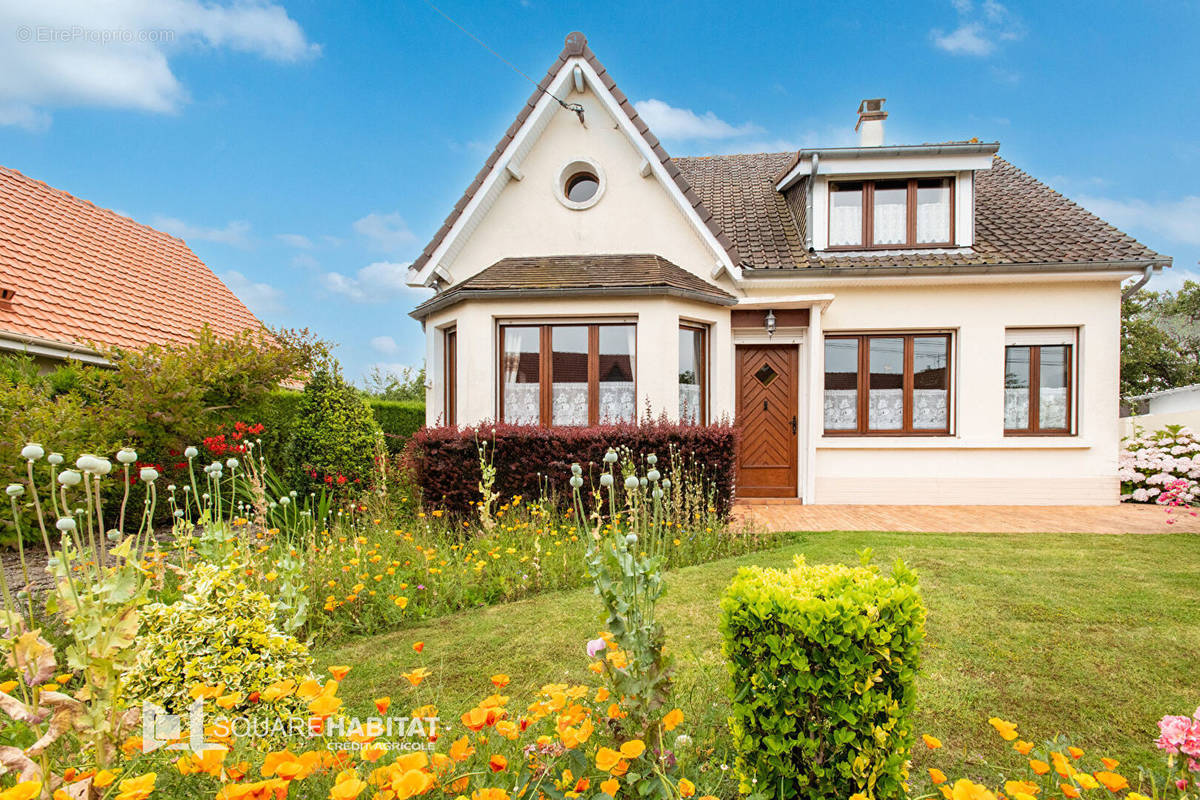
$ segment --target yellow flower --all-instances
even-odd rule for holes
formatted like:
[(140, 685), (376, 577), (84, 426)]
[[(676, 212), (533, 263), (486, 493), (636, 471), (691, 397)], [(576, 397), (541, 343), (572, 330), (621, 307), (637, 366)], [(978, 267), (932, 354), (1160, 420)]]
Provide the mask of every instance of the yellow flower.
[(1108, 771), (1102, 771), (1094, 773), (1094, 778), (1106, 787), (1109, 791), (1115, 793), (1127, 788), (1129, 785), (1126, 778), (1114, 772)]
[(42, 782), (35, 780), (21, 782), (10, 788), (0, 793), (0, 800), (30, 800), (38, 796), (41, 790)]
[(621, 761), (621, 753), (608, 747), (601, 747), (597, 752), (595, 758), (597, 768), (604, 772), (610, 772)]
[(1017, 738), (1017, 732), (1015, 723), (1008, 722), (997, 717), (993, 717), (988, 720), (989, 724), (993, 726), (1003, 739), (1011, 741)]
[(421, 667), (409, 672), (400, 674), (414, 687), (417, 687), (423, 680), (432, 674), (428, 669)]
[(9, 693), (19, 685), (17, 680), (8, 680), (0, 683), (0, 692)]
[(358, 778), (353, 770), (346, 770), (339, 774), (336, 782), (329, 792), (330, 800), (353, 800), (367, 788), (367, 784)]
[(984, 786), (973, 782), (967, 779), (959, 779), (953, 786), (951, 793), (952, 800), (996, 800), (995, 795)]
[(942, 747), (941, 741), (935, 737), (927, 734), (922, 734), (922, 740), (928, 749), (937, 749)]
[(620, 784), (616, 778), (609, 778), (601, 783), (600, 787), (603, 792), (611, 797), (615, 797), (619, 789)]
[(1030, 741), (1019, 740), (1014, 743), (1013, 748), (1022, 755), (1028, 755), (1033, 750), (1034, 744)]
[[(684, 721), (684, 716), (681, 710), (677, 708), (669, 712), (663, 719), (663, 728), (668, 731), (672, 730)], [(598, 693), (597, 700), (602, 701)]]
[(1099, 782), (1089, 774), (1083, 773), (1076, 773), (1073, 778), (1083, 789), (1094, 789), (1099, 788)]
[(936, 785), (944, 783), (947, 779), (947, 776), (940, 770), (936, 768), (929, 768), (928, 770), (932, 783)]
[(627, 758), (633, 759), (639, 757), (645, 750), (645, 744), (640, 740), (632, 740), (621, 745), (620, 750), (621, 755)]
[(109, 786), (116, 779), (116, 773), (106, 769), (101, 769), (93, 778), (92, 785), (98, 788), (103, 788)]
[(695, 787), (693, 783), (685, 778), (681, 778), (678, 784), (678, 789), (681, 796), (686, 798), (691, 797), (695, 794)]
[(1014, 797), (1019, 794), (1023, 794), (1031, 796), (1037, 795), (1040, 791), (1040, 788), (1035, 782), (1027, 781), (1009, 780), (1004, 785), (1005, 792)]
[(1043, 775), (1050, 771), (1050, 765), (1041, 760), (1031, 759), (1029, 762), (1030, 769), (1037, 775)]
[(157, 776), (153, 771), (138, 777), (121, 781), (119, 785), (120, 792), (114, 800), (145, 800), (153, 790)]

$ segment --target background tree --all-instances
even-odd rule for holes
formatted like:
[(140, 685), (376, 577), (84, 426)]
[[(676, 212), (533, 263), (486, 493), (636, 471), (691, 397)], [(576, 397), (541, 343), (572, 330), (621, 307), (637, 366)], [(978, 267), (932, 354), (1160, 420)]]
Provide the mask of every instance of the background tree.
[(376, 399), (392, 401), (408, 401), (425, 402), (425, 393), (426, 372), (424, 365), (418, 368), (402, 367), (399, 372), (389, 370), (385, 371), (378, 366), (374, 366), (364, 380), (364, 391), (367, 396)]
[(1200, 284), (1188, 279), (1178, 291), (1143, 291), (1122, 302), (1121, 381), (1121, 397), (1128, 397), (1200, 382)]

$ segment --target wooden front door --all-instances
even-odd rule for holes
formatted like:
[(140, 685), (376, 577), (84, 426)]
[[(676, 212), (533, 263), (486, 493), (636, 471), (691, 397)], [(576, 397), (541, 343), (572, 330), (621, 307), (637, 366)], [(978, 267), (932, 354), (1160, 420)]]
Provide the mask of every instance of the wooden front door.
[(744, 497), (796, 497), (798, 480), (798, 349), (793, 345), (739, 345), (736, 350), (737, 398), (736, 420), (741, 432), (737, 493)]

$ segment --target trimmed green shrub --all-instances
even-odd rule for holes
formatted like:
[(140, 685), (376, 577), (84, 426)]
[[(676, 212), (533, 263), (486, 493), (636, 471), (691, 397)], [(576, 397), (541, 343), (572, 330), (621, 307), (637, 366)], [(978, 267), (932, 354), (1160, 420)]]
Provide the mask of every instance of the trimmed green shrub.
[(425, 425), (425, 404), (420, 401), (397, 401), (370, 399), (368, 404), (385, 437), (385, 444), (390, 454), (397, 455), (401, 453), (414, 433)]
[(298, 489), (311, 487), (318, 484), (364, 486), (369, 482), (374, 461), (381, 434), (379, 426), (359, 391), (345, 381), (335, 363), (320, 366), (312, 373), (297, 405), (289, 451), (288, 466), (290, 483)]
[(731, 679), (731, 727), (741, 791), (755, 797), (801, 798), (807, 800), (850, 797), (860, 792), (873, 800), (898, 800), (906, 796), (907, 763), (914, 736), (915, 681), (925, 616), (914, 573), (898, 560), (888, 576), (867, 565), (868, 552), (861, 567), (838, 565), (807, 565), (799, 556), (793, 569), (786, 571), (754, 567), (740, 569), (721, 601), (721, 628)]
[(288, 390), (276, 390), (267, 395), (255, 410), (245, 412), (245, 420), (249, 422), (260, 423), (265, 427), (261, 437), (264, 456), (273, 464), (282, 464), (282, 458), (286, 453), (291, 440), (303, 392)]

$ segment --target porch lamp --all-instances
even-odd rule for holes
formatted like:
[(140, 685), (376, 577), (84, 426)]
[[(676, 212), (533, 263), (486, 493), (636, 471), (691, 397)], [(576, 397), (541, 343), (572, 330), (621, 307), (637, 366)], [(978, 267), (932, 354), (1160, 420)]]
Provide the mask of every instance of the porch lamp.
[(769, 310), (765, 318), (765, 329), (769, 337), (772, 337), (776, 330), (777, 325), (776, 318), (772, 310)]

